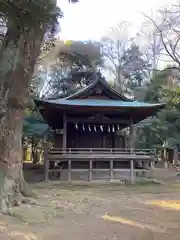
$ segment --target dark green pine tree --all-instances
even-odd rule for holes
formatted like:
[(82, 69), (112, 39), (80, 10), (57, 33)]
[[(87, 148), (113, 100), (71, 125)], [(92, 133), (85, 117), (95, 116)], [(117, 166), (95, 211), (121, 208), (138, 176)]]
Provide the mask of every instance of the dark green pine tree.
[(128, 79), (128, 83), (130, 87), (130, 88), (141, 87), (144, 82), (144, 80), (146, 80), (148, 76), (148, 72), (150, 65), (144, 58), (139, 48), (139, 46), (134, 43), (127, 49), (127, 50), (122, 58), (123, 65), (124, 77)]

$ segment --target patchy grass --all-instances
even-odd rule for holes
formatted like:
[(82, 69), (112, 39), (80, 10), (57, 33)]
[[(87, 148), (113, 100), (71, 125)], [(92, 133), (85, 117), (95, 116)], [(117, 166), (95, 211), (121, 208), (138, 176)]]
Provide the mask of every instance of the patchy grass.
[(125, 240), (129, 239), (138, 240), (175, 240), (179, 240), (180, 228), (180, 218), (179, 213), (180, 203), (179, 199), (180, 195), (180, 183), (156, 184), (150, 184), (124, 185), (120, 185), (116, 183), (104, 185), (82, 184), (52, 184), (40, 183), (31, 185), (38, 197), (33, 205), (28, 203), (12, 209), (11, 216), (1, 216), (0, 229), (0, 239), (4, 240), (9, 239), (19, 240), (23, 239), (34, 240), (47, 240), (51, 239), (56, 240), (62, 239), (71, 240), (72, 238), (75, 240), (89, 240), (118, 239)]
[(10, 216), (19, 220), (29, 225), (36, 225), (40, 223), (42, 223), (51, 222), (53, 218), (62, 218), (63, 216), (63, 208), (54, 206), (53, 207), (53, 203), (52, 206), (48, 205), (41, 205), (37, 206), (27, 205), (23, 205), (20, 207), (14, 208), (11, 212)]

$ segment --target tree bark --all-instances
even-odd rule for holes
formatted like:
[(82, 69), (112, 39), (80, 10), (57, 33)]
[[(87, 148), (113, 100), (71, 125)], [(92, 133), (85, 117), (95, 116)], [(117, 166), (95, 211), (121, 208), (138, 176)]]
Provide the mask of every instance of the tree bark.
[(21, 110), (17, 111), (13, 110), (9, 110), (9, 111), (6, 115), (6, 117), (1, 125), (0, 155), (0, 197), (1, 195), (0, 207), (3, 211), (7, 210), (9, 206), (14, 205), (20, 192), (20, 188), (21, 180), (23, 181), (22, 174), (22, 164), (21, 139), (23, 119), (23, 111)]
[(6, 212), (13, 205), (19, 204), (19, 197), (23, 195), (28, 195), (26, 183), (24, 180), (22, 169), (22, 131), (24, 115), (24, 111), (28, 103), (29, 91), (29, 85), (32, 78), (33, 70), (36, 63), (36, 59), (39, 54), (40, 47), (43, 36), (43, 31), (36, 32), (32, 29), (23, 33), (19, 31), (19, 36), (16, 32), (16, 41), (14, 38), (9, 29), (2, 45), (0, 56), (0, 133), (0, 212)]
[(22, 167), (23, 166), (22, 151), (22, 132), (23, 118), (24, 112), (21, 110), (17, 111), (9, 110), (9, 113), (1, 126), (1, 130), (0, 151), (1, 151), (0, 158), (0, 210), (3, 212), (7, 212), (9, 208), (14, 205), (19, 205), (22, 199), (22, 196), (27, 197), (31, 196), (31, 192), (28, 188), (27, 184), (24, 179)]

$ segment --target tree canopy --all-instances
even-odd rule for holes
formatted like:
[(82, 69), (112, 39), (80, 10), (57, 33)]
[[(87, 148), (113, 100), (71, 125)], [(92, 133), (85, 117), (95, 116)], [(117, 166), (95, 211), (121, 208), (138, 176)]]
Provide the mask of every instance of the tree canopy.
[(141, 123), (138, 127), (139, 145), (146, 148), (158, 147), (162, 147), (165, 142), (168, 147), (175, 148), (180, 146), (180, 139), (179, 135), (180, 131), (180, 119), (179, 90), (178, 83), (172, 79), (172, 75), (171, 74), (172, 70), (167, 69), (157, 72), (156, 73), (151, 81), (146, 85), (145, 89), (144, 100), (151, 102), (164, 102), (167, 104), (165, 109), (158, 113), (157, 117), (148, 119)]
[(53, 98), (64, 97), (68, 95), (73, 93), (88, 84), (96, 78), (95, 75), (98, 70), (102, 66), (103, 62), (100, 51), (100, 43), (93, 41), (68, 41), (68, 43), (58, 40), (53, 40), (53, 44), (49, 41), (44, 44), (42, 52), (34, 75), (32, 84), (37, 96), (45, 98)]

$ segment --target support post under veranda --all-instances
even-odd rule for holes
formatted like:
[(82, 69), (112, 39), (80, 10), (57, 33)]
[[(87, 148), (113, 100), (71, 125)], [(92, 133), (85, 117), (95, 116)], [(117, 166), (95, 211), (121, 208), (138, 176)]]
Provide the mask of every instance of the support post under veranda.
[(67, 116), (65, 115), (63, 115), (63, 145), (62, 143), (63, 147), (63, 154), (67, 153), (66, 152), (67, 144)]
[(44, 173), (45, 181), (48, 182), (49, 178), (49, 161), (48, 157), (49, 145), (48, 139), (45, 139), (44, 144)]
[(89, 164), (88, 177), (88, 181), (91, 182), (92, 180), (92, 161), (93, 163), (92, 159), (89, 160)]
[[(134, 145), (135, 137), (135, 131), (133, 122), (132, 120), (129, 128), (129, 144), (130, 150), (130, 154), (133, 158), (134, 152), (134, 147), (135, 143)], [(134, 164), (134, 160), (132, 159), (130, 160), (130, 164), (131, 180), (132, 184), (136, 183), (135, 182), (135, 173)]]
[[(67, 147), (67, 117), (64, 113), (63, 118), (63, 135), (62, 144), (63, 152), (62, 152), (65, 158)], [(68, 177), (67, 175), (68, 181), (71, 181), (71, 161), (72, 160), (68, 159)]]

